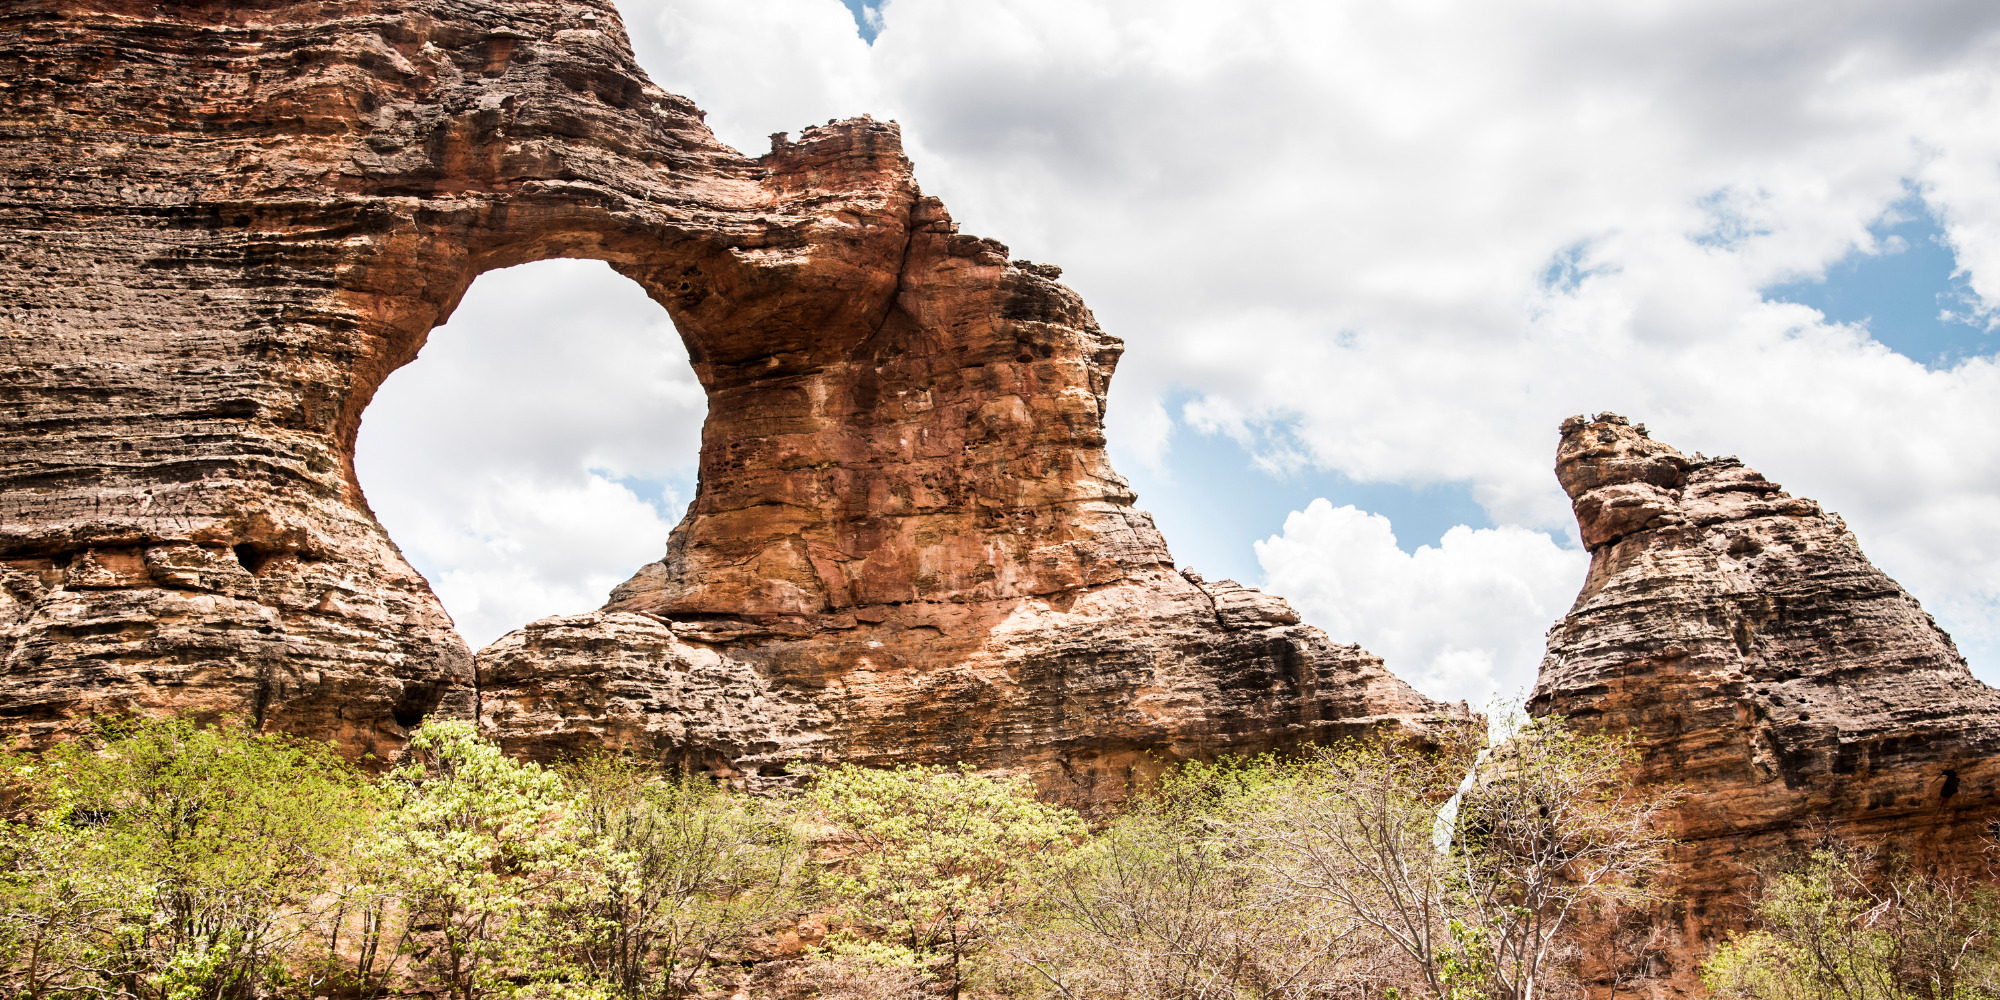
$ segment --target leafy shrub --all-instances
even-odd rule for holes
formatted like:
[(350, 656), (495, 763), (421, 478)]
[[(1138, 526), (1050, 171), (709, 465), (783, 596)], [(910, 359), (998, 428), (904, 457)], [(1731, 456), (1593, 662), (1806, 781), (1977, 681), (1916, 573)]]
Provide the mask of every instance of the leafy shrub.
[[(556, 769), (509, 758), (468, 722), (432, 721), (416, 732), (400, 767), (371, 780), (318, 744), (174, 720), (139, 724), (7, 765), (10, 793), (27, 817), (0, 830), (0, 989), (18, 998), (89, 995), (147, 1000), (226, 1000), (333, 995), (677, 1000), (742, 992), (791, 998), (1052, 997), (1116, 1000), (1296, 1000), (1396, 996), (1522, 1000), (1563, 990), (1569, 931), (1584, 910), (1642, 901), (1662, 843), (1648, 825), (1662, 798), (1636, 794), (1618, 778), (1631, 752), (1621, 741), (1581, 735), (1556, 719), (1525, 727), (1467, 776), (1476, 749), (1362, 741), (1304, 755), (1185, 766), (1094, 834), (1073, 811), (1038, 801), (1029, 785), (947, 767), (831, 768), (792, 801), (757, 799), (604, 757)], [(1841, 982), (1887, 983), (1842, 996), (1960, 1000), (1988, 987), (1996, 907), (1991, 895), (1909, 879), (1892, 883), (1894, 906), (1824, 871), (1767, 892), (1764, 937), (1742, 937), (1710, 970), (1719, 989), (1774, 999), (1829, 995), (1815, 956), (1838, 951)], [(843, 911), (849, 923), (803, 961), (743, 969), (782, 952), (771, 931), (819, 906)]]
[(1822, 848), (1790, 868), (1767, 874), (1755, 911), (1760, 927), (1726, 942), (1703, 968), (1703, 979), (1717, 997), (1765, 1000), (1963, 1000), (2000, 995), (2000, 899), (1991, 887), (1915, 873), (1896, 863), (1875, 879), (1867, 878), (1868, 858), (1846, 849)]
[(0, 981), (20, 996), (103, 994), (158, 1000), (218, 1000), (254, 997), (286, 972), (285, 960), (312, 927), (318, 906), (357, 845), (372, 792), (358, 773), (324, 746), (225, 724), (202, 728), (185, 719), (109, 729), (100, 737), (53, 748), (34, 760), (17, 762), (12, 772), (34, 809), (29, 821), (6, 829), (0, 891), (4, 905), (6, 962)]
[(807, 800), (849, 840), (850, 852), (827, 876), (828, 888), (846, 901), (857, 920), (915, 954), (933, 960), (947, 995), (958, 998), (965, 979), (964, 962), (985, 947), (998, 922), (1026, 897), (1034, 874), (1046, 870), (1050, 859), (1086, 834), (1081, 818), (1071, 810), (1038, 801), (1027, 783), (977, 776), (964, 769), (909, 767), (881, 770), (842, 765), (816, 777)]
[(506, 756), (467, 722), (433, 721), (414, 734), (404, 764), (372, 781), (321, 745), (184, 720), (134, 722), (101, 737), (5, 764), (12, 792), (27, 808), (27, 821), (0, 828), (0, 995), (27, 997), (86, 995), (161, 1000), (234, 1000), (291, 993), (371, 996), (405, 988), (438, 989), (455, 996), (676, 997), (691, 995), (711, 958), (797, 905), (806, 870), (804, 849), (785, 818), (767, 806), (692, 778), (668, 779), (627, 764), (601, 759), (559, 773)]
[(824, 948), (816, 949), (808, 961), (787, 969), (779, 986), (786, 1000), (929, 1000), (938, 984), (923, 958), (905, 946), (869, 940), (843, 932), (830, 936)]
[(730, 793), (696, 776), (667, 779), (629, 762), (601, 756), (574, 766), (564, 773), (577, 835), (586, 845), (591, 877), (567, 888), (562, 902), (552, 910), (553, 924), (574, 929), (564, 948), (579, 968), (613, 986), (618, 996), (678, 998), (695, 994), (697, 979), (714, 954), (741, 941), (760, 926), (794, 911), (806, 901), (807, 850), (789, 822), (756, 799)]
[(410, 740), (408, 761), (390, 773), (385, 785), (390, 804), (377, 826), (370, 867), (380, 873), (403, 912), (402, 936), (392, 954), (412, 953), (452, 995), (469, 1000), (504, 983), (535, 958), (524, 952), (539, 943), (532, 932), (545, 918), (540, 911), (554, 886), (579, 876), (574, 862), (580, 847), (560, 777), (536, 764), (510, 759), (468, 722), (436, 719), (421, 727)]

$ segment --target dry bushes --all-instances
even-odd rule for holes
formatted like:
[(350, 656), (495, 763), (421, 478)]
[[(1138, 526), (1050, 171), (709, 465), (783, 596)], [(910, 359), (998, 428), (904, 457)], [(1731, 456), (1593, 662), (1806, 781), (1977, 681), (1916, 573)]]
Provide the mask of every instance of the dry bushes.
[(1905, 860), (1879, 858), (1839, 846), (1828, 846), (1803, 857), (1782, 860), (1765, 873), (1755, 911), (1759, 928), (1727, 941), (1703, 968), (1704, 980), (1716, 997), (1767, 1000), (1966, 1000), (2000, 996), (2000, 897), (1991, 885), (1912, 869)]
[[(1184, 767), (1123, 815), (1091, 831), (1074, 812), (1038, 801), (1029, 785), (947, 768), (829, 769), (788, 800), (748, 797), (606, 759), (554, 770), (508, 758), (466, 723), (434, 722), (420, 730), (403, 765), (378, 780), (359, 775), (324, 748), (232, 728), (149, 722), (9, 768), (26, 813), (0, 835), (0, 996), (195, 1000), (384, 995), (647, 1000), (725, 996), (875, 1000), (964, 997), (1087, 1000), (1306, 1000), (1379, 997), (1527, 1000), (1564, 992), (1568, 932), (1582, 911), (1642, 901), (1662, 844), (1649, 825), (1659, 799), (1637, 797), (1617, 778), (1630, 750), (1551, 720), (1529, 725), (1482, 758), (1473, 744), (1426, 750), (1366, 741), (1304, 756)], [(799, 957), (792, 929), (813, 913), (842, 926)]]
[(1527, 999), (1565, 988), (1568, 932), (1583, 909), (1640, 902), (1665, 846), (1650, 824), (1664, 797), (1638, 795), (1617, 778), (1631, 752), (1618, 740), (1587, 736), (1554, 721), (1525, 725), (1468, 779), (1475, 754), (1472, 745), (1425, 751), (1387, 742), (1330, 748), (1298, 763), (1271, 760), (1184, 769), (1156, 799), (1116, 822), (1073, 858), (1065, 877), (1022, 925), (1010, 951), (1061, 997), (1180, 1000), (1402, 996)]

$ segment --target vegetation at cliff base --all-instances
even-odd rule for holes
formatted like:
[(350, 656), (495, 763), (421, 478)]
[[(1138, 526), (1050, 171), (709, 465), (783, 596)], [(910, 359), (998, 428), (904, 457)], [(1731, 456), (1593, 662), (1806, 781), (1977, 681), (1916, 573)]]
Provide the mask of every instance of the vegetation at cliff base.
[(0, 995), (16, 998), (119, 997), (137, 1000), (248, 1000), (259, 997), (647, 998), (1089, 998), (1107, 1000), (1279, 1000), (1346, 997), (1527, 1000), (1573, 992), (1576, 928), (1592, 915), (1647, 903), (1665, 845), (1651, 822), (1665, 799), (1618, 780), (1631, 748), (1552, 720), (1526, 725), (1495, 749), (1362, 741), (1295, 755), (1182, 766), (1115, 816), (1089, 821), (1017, 779), (947, 767), (824, 768), (787, 795), (754, 796), (607, 757), (550, 768), (509, 757), (466, 722), (430, 721), (386, 774), (366, 775), (323, 746), (230, 725), (137, 721), (7, 766), (15, 815), (0, 837)]
[(2000, 894), (1990, 885), (1913, 870), (1902, 858), (1878, 859), (1850, 849), (1827, 847), (1784, 862), (1765, 875), (1755, 908), (1756, 928), (1724, 943), (1705, 965), (1702, 977), (1714, 996), (1728, 1000), (1970, 1000), (2000, 996)]

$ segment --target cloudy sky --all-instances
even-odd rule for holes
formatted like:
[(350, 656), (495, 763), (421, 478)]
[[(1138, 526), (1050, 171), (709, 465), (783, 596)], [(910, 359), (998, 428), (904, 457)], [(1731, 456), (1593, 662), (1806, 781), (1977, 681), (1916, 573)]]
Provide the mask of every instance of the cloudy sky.
[[(661, 85), (698, 100), (721, 139), (757, 155), (771, 133), (863, 113), (899, 120), (920, 179), (969, 231), (1008, 242), (1017, 256), (1056, 264), (1128, 350), (1111, 391), (1112, 454), (1184, 564), (1287, 594), (1311, 622), (1372, 649), (1428, 694), (1481, 701), (1531, 686), (1544, 631), (1569, 606), (1587, 564), (1550, 469), (1558, 421), (1580, 411), (1620, 411), (1684, 451), (1733, 455), (1845, 516), (1873, 558), (1925, 602), (1988, 681), (2000, 681), (2000, 19), (1992, 0), (1237, 0), (853, 0), (630, 0), (621, 4), (642, 63)], [(703, 401), (669, 321), (636, 287), (595, 262), (553, 261), (484, 276), (415, 363), (392, 376), (363, 422), (358, 468), (373, 506), (476, 646), (539, 616), (595, 608), (610, 587), (659, 554), (691, 491)]]

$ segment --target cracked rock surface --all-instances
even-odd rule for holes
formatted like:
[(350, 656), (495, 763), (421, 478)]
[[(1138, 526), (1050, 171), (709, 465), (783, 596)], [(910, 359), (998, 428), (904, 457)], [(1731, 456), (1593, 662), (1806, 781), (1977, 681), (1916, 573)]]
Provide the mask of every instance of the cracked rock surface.
[[(753, 159), (715, 141), (696, 106), (648, 82), (608, 1), (131, 3), (123, 0), (28, 0), (0, 12), (0, 611), (0, 730), (17, 745), (45, 744), (110, 711), (230, 713), (388, 757), (425, 714), (476, 716), (513, 749), (548, 756), (618, 745), (752, 781), (795, 759), (965, 759), (1104, 791), (1160, 758), (1286, 745), (1388, 723), (1415, 732), (1468, 717), (1416, 694), (1360, 649), (1332, 644), (1275, 598), (1185, 578), (1104, 453), (1102, 406), (1120, 349), (1051, 266), (1010, 260), (1003, 244), (963, 234), (915, 182), (896, 125), (864, 118), (806, 129)], [(426, 584), (373, 519), (352, 472), (360, 416), (385, 376), (410, 360), (480, 272), (549, 257), (599, 258), (641, 285), (675, 320), (709, 400), (697, 496), (659, 561), (640, 570), (599, 613), (536, 622), (473, 658)]]
[(1995, 839), (2000, 812), (2000, 693), (1975, 679), (1950, 639), (1911, 596), (1870, 562), (1842, 520), (1808, 499), (1792, 496), (1735, 458), (1687, 457), (1614, 413), (1564, 421), (1556, 468), (1593, 561), (1573, 610), (1553, 629), (1529, 710), (1562, 713), (1591, 726), (1635, 735), (1643, 751), (1637, 780), (1684, 788), (1687, 797), (1669, 818), (1676, 839), (1668, 882), (1681, 898), (1657, 926), (1669, 935), (1670, 975), (1691, 987), (1696, 964), (1719, 932), (1744, 925), (1755, 865), (1788, 851), (1811, 848), (1830, 837), (1948, 867), (1977, 865)]

